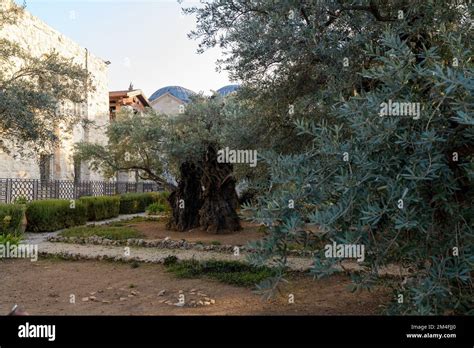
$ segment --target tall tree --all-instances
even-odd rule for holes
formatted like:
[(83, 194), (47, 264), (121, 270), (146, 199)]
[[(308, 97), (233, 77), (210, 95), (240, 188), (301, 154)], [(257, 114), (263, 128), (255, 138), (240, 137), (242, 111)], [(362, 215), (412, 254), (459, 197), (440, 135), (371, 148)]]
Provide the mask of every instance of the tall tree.
[(119, 171), (136, 171), (141, 179), (154, 181), (170, 189), (174, 188), (172, 181), (167, 175), (172, 169), (166, 158), (168, 130), (168, 118), (149, 108), (146, 113), (136, 114), (131, 110), (123, 109), (109, 125), (106, 132), (109, 142), (105, 145), (83, 142), (76, 144), (75, 158), (89, 162), (92, 169), (101, 169), (106, 177), (114, 177)]

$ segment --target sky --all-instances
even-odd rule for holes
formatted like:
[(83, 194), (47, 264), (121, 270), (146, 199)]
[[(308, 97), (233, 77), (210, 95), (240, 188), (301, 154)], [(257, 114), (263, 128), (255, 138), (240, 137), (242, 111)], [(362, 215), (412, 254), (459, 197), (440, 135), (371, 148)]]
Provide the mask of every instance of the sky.
[[(132, 82), (135, 89), (142, 89), (147, 97), (161, 87), (172, 85), (182, 86), (197, 92), (203, 91), (207, 94), (231, 83), (225, 71), (218, 73), (216, 69), (216, 60), (222, 56), (220, 49), (216, 48), (201, 54), (195, 53), (199, 44), (186, 36), (196, 25), (195, 17), (181, 14), (181, 8), (199, 4), (195, 1), (185, 0), (180, 4), (175, 0), (26, 0), (27, 10), (51, 26), (90, 51), (94, 55), (111, 62), (109, 69), (109, 90), (126, 90)], [(24, 0), (16, 0), (18, 4)]]

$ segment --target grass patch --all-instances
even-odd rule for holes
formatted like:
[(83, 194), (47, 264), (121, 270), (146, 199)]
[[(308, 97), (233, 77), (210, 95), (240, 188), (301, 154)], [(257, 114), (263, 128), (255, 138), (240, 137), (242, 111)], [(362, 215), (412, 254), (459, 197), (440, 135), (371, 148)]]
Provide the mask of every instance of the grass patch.
[(82, 226), (78, 227), (74, 227), (63, 231), (58, 235), (65, 237), (87, 237), (96, 236), (105, 238), (113, 240), (121, 240), (135, 238), (140, 238), (142, 235), (134, 229), (128, 227), (106, 226)]
[(130, 225), (131, 224), (145, 222), (153, 222), (160, 221), (157, 219), (151, 219), (146, 217), (142, 217), (138, 216), (140, 217), (135, 217), (131, 219), (118, 221), (115, 221), (107, 224), (107, 226), (116, 227), (125, 227)]
[(244, 263), (236, 261), (223, 261), (213, 260), (200, 262), (195, 260), (189, 260), (177, 261), (171, 262), (165, 262), (168, 271), (180, 278), (196, 278), (205, 276), (227, 284), (246, 287), (252, 287), (264, 280), (275, 275), (274, 271), (267, 267), (257, 267)]

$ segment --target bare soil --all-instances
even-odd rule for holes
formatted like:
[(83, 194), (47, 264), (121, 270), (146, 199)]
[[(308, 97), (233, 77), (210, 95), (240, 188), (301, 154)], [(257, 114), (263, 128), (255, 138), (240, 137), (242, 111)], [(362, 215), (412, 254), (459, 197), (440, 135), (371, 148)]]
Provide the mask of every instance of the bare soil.
[(142, 234), (144, 239), (163, 239), (167, 237), (174, 240), (179, 240), (184, 239), (190, 242), (201, 242), (204, 244), (209, 244), (213, 242), (218, 242), (223, 245), (244, 245), (251, 241), (262, 239), (265, 235), (264, 233), (259, 231), (259, 226), (248, 222), (241, 222), (242, 230), (234, 232), (231, 234), (211, 234), (198, 228), (183, 232), (175, 231), (171, 231), (166, 228), (166, 221), (146, 221), (144, 222), (130, 222), (130, 224), (126, 224), (126, 226), (134, 228)]
[[(143, 264), (133, 269), (129, 264), (98, 261), (67, 261), (52, 259), (41, 259), (35, 263), (25, 260), (4, 260), (0, 262), (0, 314), (7, 314), (13, 305), (17, 304), (31, 315), (345, 315), (356, 314), (363, 315), (380, 314), (382, 304), (389, 302), (389, 293), (384, 289), (376, 289), (371, 292), (351, 293), (346, 289), (350, 282), (348, 277), (340, 275), (321, 280), (315, 280), (306, 276), (297, 276), (282, 288), (282, 294), (268, 303), (250, 289), (223, 284), (206, 278), (194, 279), (180, 279), (167, 272), (163, 265)], [(209, 305), (190, 306), (191, 301), (204, 300), (205, 297), (215, 302)], [(178, 303), (180, 289), (185, 297), (185, 305), (181, 307), (163, 302)], [(289, 294), (294, 294), (294, 304), (289, 304)], [(75, 296), (76, 304), (70, 303), (71, 294)], [(165, 295), (159, 296), (161, 290), (166, 290)]]

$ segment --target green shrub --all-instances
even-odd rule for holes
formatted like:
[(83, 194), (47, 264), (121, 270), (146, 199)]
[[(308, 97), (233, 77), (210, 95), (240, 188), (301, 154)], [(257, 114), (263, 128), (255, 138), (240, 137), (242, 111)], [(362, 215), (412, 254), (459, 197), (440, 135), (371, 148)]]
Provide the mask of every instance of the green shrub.
[(27, 207), (26, 214), (28, 222), (27, 230), (33, 232), (44, 232), (53, 231), (74, 226), (85, 224), (87, 220), (87, 213), (86, 206), (79, 200), (74, 201), (74, 205), (70, 200), (45, 200), (43, 201), (34, 201), (28, 204)]
[(169, 212), (170, 210), (170, 209), (169, 205), (164, 205), (166, 204), (156, 202), (148, 206), (147, 209), (146, 209), (149, 214), (154, 215), (161, 213)]
[(25, 207), (21, 205), (7, 204), (0, 204), (0, 235), (4, 235), (9, 234), (17, 235), (20, 233), (23, 216), (25, 209)]
[(11, 234), (0, 234), (0, 245), (6, 245), (8, 242), (10, 246), (13, 245), (17, 245), (21, 242), (22, 238), (22, 237), (17, 235)]
[(146, 208), (150, 205), (154, 203), (160, 203), (164, 205), (168, 204), (166, 200), (169, 194), (166, 192), (150, 192), (148, 193), (132, 193), (122, 194), (120, 197), (120, 214), (132, 214), (136, 213), (145, 212)]
[(162, 191), (164, 192), (152, 192), (148, 193), (149, 195), (153, 197), (153, 201), (156, 203), (159, 203), (169, 207), (168, 198), (170, 194), (170, 193), (166, 191)]
[(14, 204), (26, 204), (28, 203), (28, 199), (24, 196), (19, 196), (14, 200)]
[(102, 196), (100, 197), (81, 197), (80, 201), (85, 205), (87, 213), (87, 217), (89, 221), (97, 221), (111, 218), (119, 216), (120, 204), (120, 197), (116, 196), (112, 197)]

